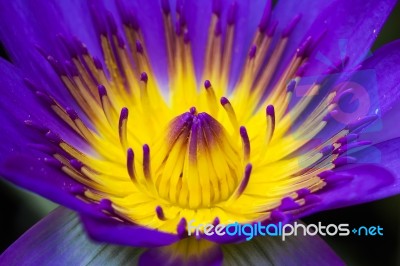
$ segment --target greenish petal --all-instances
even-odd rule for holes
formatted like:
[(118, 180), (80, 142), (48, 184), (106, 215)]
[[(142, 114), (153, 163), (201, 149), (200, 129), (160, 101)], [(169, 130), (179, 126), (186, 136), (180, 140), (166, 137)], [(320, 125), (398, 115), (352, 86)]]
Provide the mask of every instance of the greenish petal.
[(115, 265), (132, 265), (137, 264), (138, 257), (142, 253), (143, 249), (95, 243), (88, 238), (80, 222), (78, 215), (74, 212), (63, 207), (59, 207), (26, 232), (0, 256), (0, 265), (6, 265), (10, 266), (17, 265)]

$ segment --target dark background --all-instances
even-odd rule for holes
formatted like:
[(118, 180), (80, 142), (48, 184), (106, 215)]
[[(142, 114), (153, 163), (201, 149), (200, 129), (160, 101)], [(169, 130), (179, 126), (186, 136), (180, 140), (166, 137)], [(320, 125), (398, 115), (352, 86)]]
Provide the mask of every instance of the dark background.
[[(324, 237), (325, 241), (330, 245), (347, 264), (352, 265), (400, 265), (400, 196), (397, 196), (366, 204), (336, 210), (319, 213), (302, 220), (307, 223), (337, 224), (344, 223), (348, 223), (351, 227), (366, 226), (375, 226), (380, 225), (384, 230), (384, 236), (357, 236), (351, 235), (347, 237)], [(49, 211), (57, 206), (28, 192), (22, 190), (0, 180), (0, 253)], [(373, 48), (373, 51), (384, 44), (396, 39), (400, 38), (400, 5), (398, 4), (387, 22)], [(0, 43), (0, 56), (4, 58), (8, 59), (6, 52), (2, 48)]]

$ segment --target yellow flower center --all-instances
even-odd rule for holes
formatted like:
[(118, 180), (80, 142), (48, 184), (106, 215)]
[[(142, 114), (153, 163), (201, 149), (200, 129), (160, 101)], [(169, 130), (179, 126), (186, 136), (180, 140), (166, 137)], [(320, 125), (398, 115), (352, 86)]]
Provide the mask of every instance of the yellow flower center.
[[(233, 46), (235, 23), (228, 23), (224, 36), (217, 28), (220, 17), (214, 14), (211, 21), (202, 82), (196, 79), (190, 42), (184, 24), (176, 35), (170, 13), (164, 13), (166, 48), (169, 60), (169, 85), (159, 83), (148, 58), (144, 38), (141, 29), (124, 24), (124, 39), (115, 30), (100, 36), (105, 62), (104, 67), (95, 59), (90, 56), (82, 44), (78, 55), (74, 55), (69, 63), (63, 64), (49, 57), (49, 61), (58, 69), (61, 79), (80, 107), (80, 114), (53, 101), (51, 108), (88, 143), (89, 148), (78, 147), (54, 136), (53, 131), (46, 134), (65, 152), (52, 154), (62, 163), (62, 170), (86, 187), (81, 200), (92, 202), (110, 201), (112, 210), (103, 210), (120, 219), (159, 230), (175, 233), (181, 220), (194, 220), (199, 224), (212, 223), (217, 217), (220, 223), (263, 221), (271, 217), (271, 212), (286, 202), (295, 210), (307, 205), (307, 194), (320, 190), (326, 184), (319, 175), (335, 166), (334, 161), (339, 154), (331, 152), (340, 146), (338, 140), (349, 132), (347, 128), (320, 143), (299, 151), (327, 125), (326, 117), (336, 106), (334, 91), (326, 95), (301, 124), (291, 130), (292, 123), (298, 119), (322, 86), (318, 82), (309, 84), (304, 97), (298, 100), (289, 108), (295, 88), (302, 78), (296, 71), (308, 60), (305, 51), (310, 40), (296, 53), (278, 81), (273, 83), (273, 75), (289, 39), (289, 32), (282, 36), (275, 46), (271, 46), (272, 36), (257, 30), (244, 67), (233, 89), (229, 90), (231, 60), (234, 55)], [(266, 87), (272, 87), (266, 96)]]

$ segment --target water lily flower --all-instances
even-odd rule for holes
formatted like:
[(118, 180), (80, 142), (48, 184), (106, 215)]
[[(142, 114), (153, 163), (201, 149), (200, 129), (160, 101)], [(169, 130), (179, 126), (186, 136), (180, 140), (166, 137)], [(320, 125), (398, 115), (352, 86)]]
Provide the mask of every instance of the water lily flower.
[[(190, 236), (189, 221), (199, 224), (262, 224), (289, 223), (315, 212), (371, 201), (399, 193), (399, 165), (396, 153), (400, 145), (399, 135), (392, 123), (398, 114), (400, 67), (400, 42), (392, 42), (367, 57), (369, 50), (396, 1), (355, 0), (299, 1), (280, 0), (273, 8), (270, 0), (162, 1), (24, 1), (0, 2), (0, 39), (12, 61), (0, 60), (2, 138), (0, 144), (0, 175), (12, 182), (73, 210), (59, 209), (36, 226), (6, 251), (0, 260), (9, 264), (67, 261), (101, 263), (107, 258), (119, 263), (136, 260), (143, 265), (173, 264), (267, 263), (277, 264), (291, 261), (340, 263), (339, 259), (320, 239), (304, 237), (291, 238), (288, 244), (262, 236), (243, 244), (244, 236), (209, 236), (202, 231), (197, 237)], [(145, 249), (133, 249), (110, 245), (92, 244), (81, 233), (76, 212), (90, 238), (102, 242)]]

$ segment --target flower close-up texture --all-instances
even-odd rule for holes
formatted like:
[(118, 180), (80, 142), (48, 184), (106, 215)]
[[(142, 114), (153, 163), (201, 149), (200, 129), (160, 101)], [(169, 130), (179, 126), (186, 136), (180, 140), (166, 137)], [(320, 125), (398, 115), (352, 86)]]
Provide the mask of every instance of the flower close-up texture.
[(62, 206), (58, 208), (8, 248), (0, 257), (1, 265), (114, 264), (167, 265), (342, 265), (342, 261), (319, 236), (294, 236), (285, 241), (259, 236), (249, 240), (246, 235), (208, 234), (206, 228), (196, 229), (191, 224), (227, 225), (231, 223), (262, 226), (294, 223), (311, 214), (376, 200), (400, 193), (400, 174), (399, 163), (400, 133), (396, 122), (400, 117), (400, 41), (393, 41), (371, 53), (371, 47), (397, 1), (353, 0), (300, 1), (240, 0), (165, 0), (43, 1), (0, 1), (0, 41), (11, 60), (0, 59), (0, 116), (1, 130), (0, 153), (0, 176), (8, 181), (42, 196)]

